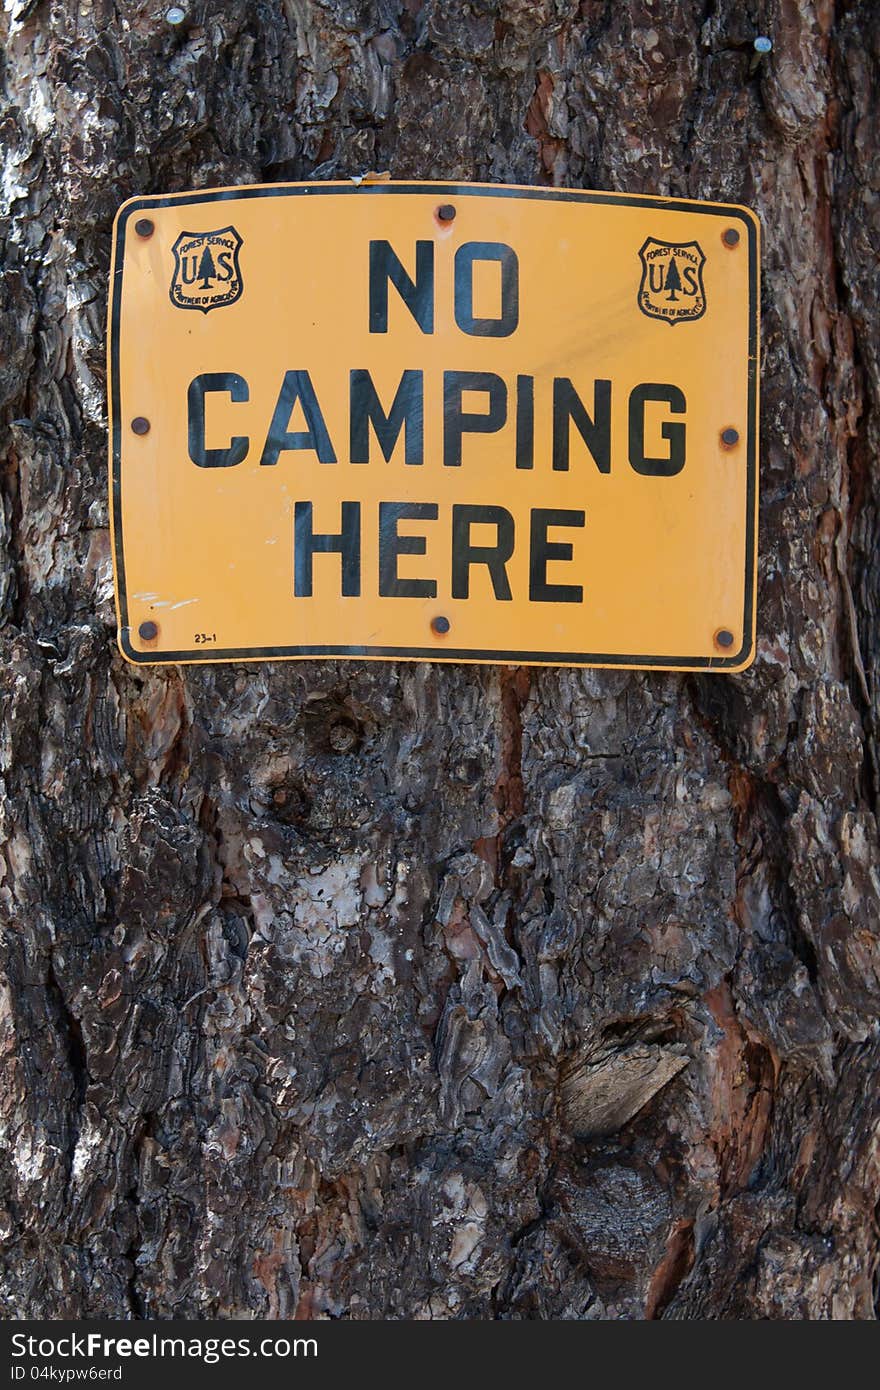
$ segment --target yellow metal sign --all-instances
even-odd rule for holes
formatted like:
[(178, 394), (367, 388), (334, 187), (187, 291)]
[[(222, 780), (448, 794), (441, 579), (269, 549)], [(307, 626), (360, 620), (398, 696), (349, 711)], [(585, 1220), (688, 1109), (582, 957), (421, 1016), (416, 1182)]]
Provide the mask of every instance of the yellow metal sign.
[(111, 492), (120, 647), (133, 662), (179, 662), (334, 656), (732, 671), (749, 665), (754, 647), (757, 467), (758, 223), (744, 207), (637, 196), (485, 185), (323, 183), (233, 188), (128, 201), (116, 219), (110, 302)]

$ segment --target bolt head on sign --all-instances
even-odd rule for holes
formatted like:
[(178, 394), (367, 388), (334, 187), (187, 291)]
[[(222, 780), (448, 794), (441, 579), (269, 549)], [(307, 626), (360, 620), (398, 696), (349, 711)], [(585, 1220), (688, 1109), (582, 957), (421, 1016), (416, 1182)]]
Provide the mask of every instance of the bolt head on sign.
[[(758, 221), (750, 210), (726, 204), (619, 194), (473, 184), (344, 182), (244, 187), (131, 199), (115, 220), (110, 305), (110, 487), (120, 648), (133, 663), (360, 657), (733, 672), (748, 666), (754, 651), (758, 456)], [(737, 448), (725, 445), (736, 420)]]

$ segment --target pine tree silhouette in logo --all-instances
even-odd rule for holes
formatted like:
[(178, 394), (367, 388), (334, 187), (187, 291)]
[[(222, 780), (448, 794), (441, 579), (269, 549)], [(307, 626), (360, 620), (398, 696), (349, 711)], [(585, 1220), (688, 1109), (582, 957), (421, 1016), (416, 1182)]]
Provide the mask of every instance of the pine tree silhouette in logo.
[(244, 286), (238, 253), (244, 241), (233, 225), (217, 229), (194, 232), (186, 230), (180, 232), (171, 249), (174, 263), (169, 290), (171, 301), (176, 308), (199, 311), (205, 314), (212, 310), (231, 305), (241, 298)]
[(211, 288), (211, 282), (216, 278), (217, 272), (211, 252), (210, 245), (206, 243), (199, 264), (198, 273), (199, 287), (207, 290)]
[(677, 296), (676, 291), (682, 290), (682, 281), (677, 266), (676, 257), (671, 255), (664, 288), (668, 291), (667, 298), (668, 301), (677, 302)]

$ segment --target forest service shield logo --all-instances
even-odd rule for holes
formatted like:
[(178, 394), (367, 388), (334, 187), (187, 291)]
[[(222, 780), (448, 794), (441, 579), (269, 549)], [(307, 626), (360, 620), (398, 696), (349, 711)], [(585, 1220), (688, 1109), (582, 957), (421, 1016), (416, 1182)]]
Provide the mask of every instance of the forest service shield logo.
[(170, 287), (170, 298), (175, 307), (200, 310), (205, 313), (211, 309), (232, 304), (241, 297), (243, 285), (238, 253), (243, 241), (233, 226), (228, 226), (220, 230), (196, 233), (181, 232), (172, 248), (175, 265)]
[(706, 298), (702, 272), (706, 257), (697, 242), (673, 243), (647, 238), (639, 253), (642, 264), (642, 274), (638, 294), (638, 306), (646, 316), (659, 319), (670, 324), (699, 319), (706, 312)]

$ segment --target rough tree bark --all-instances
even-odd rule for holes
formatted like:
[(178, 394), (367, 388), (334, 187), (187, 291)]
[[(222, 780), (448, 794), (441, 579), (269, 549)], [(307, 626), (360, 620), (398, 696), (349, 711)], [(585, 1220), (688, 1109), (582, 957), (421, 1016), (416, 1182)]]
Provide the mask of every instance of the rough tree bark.
[[(1, 241), (5, 262), (0, 323), (2, 716), (0, 755), (0, 903), (4, 932), (2, 1163), (3, 1305), (8, 1316), (84, 1317), (871, 1318), (877, 1253), (878, 943), (878, 244), (880, 12), (873, 0), (582, 0), (322, 0), (190, 0), (185, 24), (170, 26), (163, 6), (96, 0), (6, 0)], [(105, 479), (104, 320), (111, 219), (121, 199), (137, 192), (359, 174), (370, 168), (413, 177), (529, 182), (738, 200), (757, 207), (765, 226), (760, 648), (754, 669), (733, 679), (353, 662), (133, 670), (115, 652)], [(774, 53), (754, 62), (754, 34), (770, 34)]]

